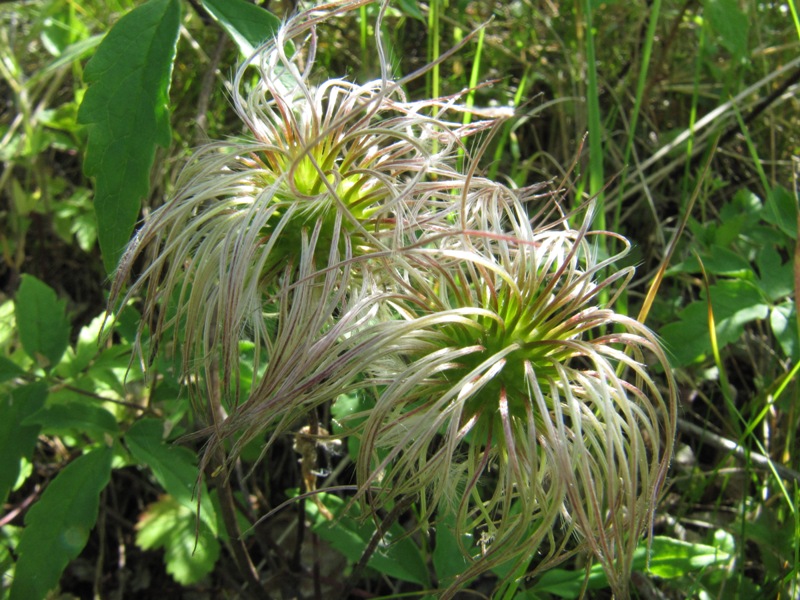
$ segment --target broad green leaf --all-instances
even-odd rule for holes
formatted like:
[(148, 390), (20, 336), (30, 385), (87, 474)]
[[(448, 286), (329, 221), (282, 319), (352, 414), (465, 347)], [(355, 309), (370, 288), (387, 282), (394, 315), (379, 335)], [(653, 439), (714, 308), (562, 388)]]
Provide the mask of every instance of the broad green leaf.
[[(663, 579), (672, 579), (695, 573), (702, 569), (717, 566), (723, 566), (731, 560), (732, 555), (727, 549), (698, 543), (689, 543), (662, 536), (653, 537), (651, 556), (648, 572)], [(634, 567), (638, 570), (644, 570), (641, 558)]]
[(772, 302), (776, 302), (792, 294), (794, 286), (792, 261), (783, 262), (777, 250), (771, 246), (766, 246), (760, 251), (756, 260), (759, 272), (759, 287)]
[(2, 383), (19, 376), (25, 374), (25, 371), (14, 362), (6, 357), (0, 356), (0, 383)]
[(77, 433), (81, 434), (85, 433), (95, 440), (100, 442), (105, 434), (115, 434), (119, 431), (117, 421), (109, 411), (99, 406), (93, 406), (85, 403), (72, 402), (64, 404), (56, 404), (40, 410), (26, 419), (22, 424), (40, 426), (45, 433), (54, 434)]
[(23, 457), (29, 460), (35, 447), (40, 427), (33, 425), (22, 425), (23, 421), (30, 415), (36, 412), (44, 405), (48, 392), (47, 386), (42, 382), (37, 382), (11, 389), (8, 393), (0, 397), (0, 503), (4, 503), (9, 493), (16, 481), (20, 470), (20, 461)]
[(707, 310), (703, 303), (694, 302), (681, 312), (679, 321), (667, 324), (661, 327), (659, 334), (674, 366), (679, 367), (686, 366), (705, 357), (711, 350), (707, 317)]
[(798, 240), (798, 199), (792, 195), (791, 191), (779, 186), (775, 186), (768, 195), (764, 206), (763, 217), (768, 222), (778, 226), (782, 232), (794, 240)]
[[(765, 319), (769, 312), (769, 306), (765, 302), (759, 289), (751, 282), (743, 280), (723, 280), (710, 288), (718, 343), (720, 348), (740, 338), (746, 324), (758, 319)], [(686, 366), (708, 354), (711, 350), (707, 304), (705, 298), (692, 303), (679, 313), (679, 321), (662, 327), (659, 332), (667, 349), (673, 357), (675, 366)]]
[(52, 367), (58, 363), (67, 347), (69, 340), (70, 325), (65, 313), (65, 301), (58, 299), (55, 292), (48, 286), (31, 275), (22, 275), (22, 282), (15, 298), (15, 312), (21, 343), (26, 353), (44, 368)]
[[(529, 589), (529, 593), (546, 593), (562, 598), (574, 599), (579, 597), (583, 588), (586, 577), (586, 572), (582, 570), (573, 571), (562, 569), (550, 569), (537, 579), (534, 585)], [(590, 590), (603, 589), (608, 587), (608, 580), (600, 565), (596, 564), (591, 567), (586, 587)]]
[(74, 349), (70, 349), (62, 360), (56, 373), (66, 378), (72, 378), (76, 377), (91, 364), (92, 360), (98, 356), (101, 349), (98, 341), (101, 337), (103, 325), (110, 326), (110, 319), (103, 313), (92, 320), (90, 324), (83, 327), (80, 332)]
[(703, 0), (702, 4), (708, 22), (713, 30), (719, 37), (723, 46), (730, 52), (737, 61), (741, 61), (746, 57), (748, 50), (748, 37), (749, 21), (736, 0)]
[[(331, 412), (333, 419), (333, 433), (338, 434), (342, 434), (350, 428), (355, 428), (367, 418), (368, 411), (373, 407), (374, 402), (364, 395), (355, 393), (351, 394), (343, 394), (339, 395), (331, 408)], [(347, 444), (349, 455), (354, 458), (358, 455), (360, 446), (360, 436), (350, 435), (347, 438)]]
[(196, 583), (212, 571), (220, 553), (220, 546), (215, 537), (206, 529), (201, 529), (197, 538), (195, 523), (195, 513), (171, 496), (164, 496), (157, 501), (149, 505), (137, 524), (136, 545), (145, 550), (164, 548), (165, 552), (164, 560), (167, 572), (179, 583), (186, 585)]
[[(134, 458), (140, 463), (150, 468), (157, 480), (164, 488), (168, 494), (172, 496), (183, 506), (190, 510), (195, 511), (197, 507), (197, 498), (194, 492), (198, 481), (198, 472), (196, 456), (186, 448), (166, 444), (162, 438), (164, 423), (159, 420), (147, 418), (137, 421), (127, 432), (125, 440)], [(215, 536), (217, 531), (216, 516), (204, 486), (201, 490), (200, 516), (203, 521)]]
[(237, 44), (241, 53), (246, 57), (250, 57), (260, 45), (274, 36), (281, 24), (281, 19), (264, 9), (244, 0), (202, 0), (202, 4), (212, 16)]
[(723, 280), (712, 286), (710, 290), (718, 339), (720, 346), (733, 342), (742, 336), (746, 324), (758, 319), (766, 319), (770, 308), (765, 302), (761, 292), (755, 284), (745, 281)]
[[(455, 519), (452, 513), (448, 513), (445, 518), (437, 521), (435, 536), (435, 547), (432, 554), (433, 563), (440, 586), (446, 586), (453, 581), (455, 577), (463, 573), (470, 564), (468, 560), (463, 554), (456, 537), (453, 532), (455, 528)], [(464, 536), (461, 541), (464, 548), (468, 549), (473, 546), (471, 537)]]
[[(346, 506), (345, 501), (334, 495), (322, 493), (318, 497), (336, 518), (330, 522), (320, 512), (314, 501), (309, 500), (305, 502), (306, 511), (313, 523), (313, 531), (352, 562), (358, 562), (376, 530), (374, 523), (369, 520), (361, 522), (352, 517), (341, 514)], [(394, 523), (367, 563), (369, 567), (388, 576), (430, 587), (428, 569), (420, 551), (411, 538), (403, 537), (404, 531), (398, 524)]]
[(28, 512), (25, 518), (26, 525), (17, 549), (18, 559), (10, 594), (10, 600), (29, 600), (42, 598), (57, 585), (61, 575), (67, 564), (79, 554), (84, 547), (97, 518), (100, 494), (110, 479), (113, 452), (109, 447), (104, 447), (85, 454), (66, 466), (48, 486), (40, 499)]
[(796, 362), (800, 356), (800, 344), (798, 332), (798, 325), (795, 305), (793, 301), (788, 301), (772, 309), (770, 316), (770, 323), (773, 334), (777, 340), (786, 356)]
[[(755, 277), (749, 262), (738, 253), (720, 246), (713, 245), (701, 254), (701, 259), (707, 273), (732, 277), (753, 279)], [(670, 269), (671, 272), (700, 273), (701, 269), (697, 258), (694, 254), (684, 262)]]
[[(703, 544), (682, 542), (665, 536), (657, 536), (652, 539), (649, 565), (648, 566), (646, 542), (642, 541), (634, 555), (633, 570), (652, 574), (663, 579), (673, 579), (689, 575), (696, 575), (700, 570), (712, 567), (722, 567), (731, 560), (732, 554), (723, 549)], [(562, 598), (578, 598), (581, 592), (587, 573), (583, 570), (572, 571), (563, 569), (550, 569), (538, 578), (529, 590), (541, 593), (549, 593)], [(608, 587), (607, 577), (598, 563), (590, 568), (587, 586), (589, 590), (603, 589)]]
[(180, 4), (178, 0), (150, 0), (121, 18), (108, 33), (85, 68), (85, 80), (90, 84), (79, 109), (79, 122), (89, 125), (89, 139), (85, 163), (86, 175), (95, 176), (95, 210), (98, 222), (99, 239), (107, 272), (113, 271), (132, 232), (139, 213), (141, 199), (149, 193), (149, 177), (155, 154), (155, 144), (168, 147), (171, 138), (168, 103), (168, 94), (180, 23)]

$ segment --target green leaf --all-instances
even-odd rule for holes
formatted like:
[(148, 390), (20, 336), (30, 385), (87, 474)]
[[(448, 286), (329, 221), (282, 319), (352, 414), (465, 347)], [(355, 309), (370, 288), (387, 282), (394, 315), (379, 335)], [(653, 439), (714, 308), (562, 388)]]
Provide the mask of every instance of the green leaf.
[(110, 318), (104, 313), (92, 320), (90, 324), (83, 327), (80, 332), (74, 350), (70, 349), (62, 360), (57, 373), (66, 378), (76, 378), (84, 371), (99, 354), (101, 349), (98, 341), (101, 337), (103, 325), (110, 326)]
[(706, 16), (711, 28), (719, 37), (723, 46), (730, 52), (737, 61), (741, 61), (746, 57), (748, 50), (748, 37), (749, 21), (736, 0), (703, 0), (702, 4)]
[[(470, 563), (463, 554), (456, 537), (453, 532), (455, 528), (455, 519), (453, 513), (448, 513), (445, 517), (437, 522), (435, 537), (435, 547), (432, 554), (433, 563), (440, 587), (445, 587), (466, 570)], [(468, 549), (473, 546), (471, 537), (464, 536), (461, 541), (464, 548)]]
[(773, 334), (777, 340), (786, 356), (795, 362), (800, 358), (800, 342), (798, 332), (798, 325), (795, 305), (793, 301), (788, 301), (772, 309), (770, 316), (770, 323)]
[[(695, 573), (702, 569), (717, 566), (723, 566), (731, 560), (732, 554), (721, 548), (698, 543), (689, 543), (662, 536), (657, 536), (652, 539), (651, 556), (648, 572), (663, 579), (672, 579)], [(644, 570), (641, 558), (635, 568), (639, 570)]]
[(776, 302), (792, 294), (793, 290), (793, 263), (788, 260), (784, 263), (776, 249), (768, 245), (759, 252), (756, 262), (760, 274), (759, 279), (759, 287), (772, 302)]
[(145, 550), (164, 548), (165, 552), (164, 560), (167, 572), (179, 583), (186, 585), (196, 583), (212, 571), (220, 553), (220, 546), (215, 537), (206, 529), (201, 529), (196, 537), (195, 513), (170, 496), (164, 496), (154, 503), (150, 504), (137, 525), (136, 545)]
[[(331, 494), (322, 493), (317, 497), (337, 517), (331, 521), (322, 516), (314, 501), (309, 500), (305, 501), (306, 512), (314, 523), (312, 530), (352, 562), (358, 562), (371, 540), (376, 528), (372, 521), (361, 522), (352, 517), (342, 514), (346, 505), (344, 500)], [(430, 587), (428, 569), (419, 549), (410, 537), (404, 537), (404, 530), (398, 524), (394, 523), (367, 563), (369, 567), (388, 576)]]
[[(529, 590), (530, 592), (547, 593), (558, 597), (571, 599), (579, 597), (583, 588), (587, 573), (583, 570), (573, 571), (562, 569), (550, 569), (543, 574)], [(600, 565), (596, 564), (591, 567), (586, 588), (592, 590), (608, 588), (607, 578)]]
[(767, 197), (764, 208), (763, 215), (764, 220), (778, 226), (782, 232), (794, 240), (798, 240), (798, 200), (787, 189), (780, 186), (776, 186), (770, 192)]
[[(707, 273), (732, 277), (753, 279), (755, 276), (749, 262), (739, 253), (717, 245), (712, 245), (701, 254), (701, 259)], [(694, 254), (684, 262), (670, 269), (671, 272), (697, 273), (702, 272), (697, 258)]]
[(70, 560), (75, 559), (84, 547), (97, 518), (100, 494), (110, 479), (113, 452), (109, 447), (104, 447), (85, 454), (66, 466), (48, 486), (40, 499), (28, 512), (25, 518), (26, 525), (17, 549), (18, 558), (9, 600), (28, 600), (42, 598), (57, 585), (60, 577)]
[[(186, 448), (168, 445), (162, 440), (163, 422), (155, 419), (141, 419), (130, 428), (125, 437), (127, 445), (135, 459), (152, 470), (153, 474), (169, 495), (173, 496), (181, 505), (192, 511), (197, 509), (197, 498), (194, 493), (199, 476), (195, 455)], [(205, 488), (201, 488), (200, 514), (203, 521), (215, 536), (217, 532), (216, 515)]]
[[(731, 560), (732, 554), (718, 547), (695, 543), (687, 543), (663, 536), (655, 536), (651, 542), (650, 560), (648, 566), (646, 541), (641, 542), (634, 555), (633, 571), (646, 572), (664, 579), (673, 579), (694, 574), (703, 569), (723, 566)], [(549, 593), (562, 598), (578, 598), (581, 592), (587, 573), (583, 570), (573, 571), (562, 569), (550, 569), (538, 578), (529, 591)], [(608, 585), (607, 578), (600, 565), (596, 564), (591, 567), (586, 587), (590, 590), (605, 589)]]
[(24, 370), (11, 360), (3, 356), (0, 356), (0, 384), (14, 378), (25, 374)]
[(31, 275), (22, 275), (22, 282), (15, 298), (15, 310), (21, 343), (26, 353), (45, 369), (58, 364), (66, 349), (69, 341), (70, 325), (65, 313), (65, 300), (59, 301), (54, 291), (48, 286)]
[[(374, 407), (374, 401), (362, 394), (340, 394), (330, 409), (333, 419), (333, 433), (342, 434), (351, 428), (355, 428), (365, 421), (369, 410)], [(360, 445), (360, 437), (355, 435), (346, 435), (349, 455), (354, 458), (358, 456)]]
[(33, 425), (21, 425), (24, 420), (43, 406), (48, 394), (47, 386), (42, 382), (37, 382), (11, 389), (10, 392), (0, 397), (0, 503), (4, 503), (20, 472), (20, 462), (22, 458), (30, 459), (36, 443), (40, 427)]
[[(758, 319), (765, 319), (769, 312), (769, 305), (765, 303), (760, 290), (751, 282), (744, 280), (723, 280), (710, 288), (718, 344), (720, 348), (740, 338), (746, 324)], [(710, 352), (711, 348), (708, 324), (707, 300), (703, 299), (692, 303), (679, 313), (679, 321), (662, 327), (659, 333), (673, 358), (675, 366), (685, 366), (701, 358)]]
[(281, 21), (278, 17), (266, 10), (244, 0), (202, 0), (203, 5), (209, 13), (231, 37), (237, 45), (241, 53), (246, 57), (250, 57), (260, 45), (273, 37), (280, 27)]
[(78, 402), (70, 402), (63, 404), (57, 404), (40, 410), (23, 421), (23, 425), (39, 425), (45, 433), (58, 435), (72, 433), (87, 434), (93, 439), (100, 442), (105, 434), (115, 435), (119, 429), (116, 419), (109, 411), (101, 407)]
[(85, 79), (90, 85), (79, 108), (78, 121), (89, 125), (89, 138), (85, 164), (86, 175), (96, 176), (95, 202), (100, 244), (106, 269), (109, 273), (115, 268), (137, 220), (141, 200), (149, 193), (149, 174), (154, 160), (156, 144), (167, 147), (171, 138), (168, 103), (168, 94), (180, 23), (180, 5), (178, 0), (150, 0), (121, 18), (106, 36), (85, 68)]

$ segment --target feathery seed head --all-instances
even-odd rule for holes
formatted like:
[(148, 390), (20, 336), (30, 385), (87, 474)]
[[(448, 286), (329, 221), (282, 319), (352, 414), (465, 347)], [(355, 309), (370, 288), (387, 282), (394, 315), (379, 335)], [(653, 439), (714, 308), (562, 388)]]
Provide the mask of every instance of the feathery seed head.
[[(412, 251), (436, 276), (425, 301), (410, 300), (403, 313), (410, 323), (418, 323), (417, 339), (427, 341), (410, 352), (396, 372), (384, 374), (387, 385), (366, 418), (357, 466), (362, 488), (373, 510), (411, 494), (425, 503), (428, 516), (454, 511), (459, 532), (484, 535), (484, 554), (465, 575), (475, 574), (501, 562), (523, 560), (539, 553), (536, 570), (544, 569), (579, 549), (590, 551), (604, 567), (615, 590), (624, 593), (635, 545), (652, 520), (653, 501), (663, 482), (671, 453), (675, 422), (674, 387), (663, 394), (648, 373), (644, 362), (653, 358), (667, 371), (668, 363), (653, 334), (636, 321), (613, 312), (610, 305), (632, 275), (628, 268), (606, 276), (602, 272), (627, 252), (599, 262), (584, 231), (564, 228), (533, 232), (525, 240), (498, 234), (474, 234), (469, 250), (444, 247)], [(609, 306), (597, 306), (603, 290), (612, 294)]]
[[(112, 292), (112, 304), (116, 302), (137, 258), (148, 248), (153, 253), (148, 266), (127, 295), (147, 290), (143, 323), (150, 323), (155, 340), (177, 323), (187, 323), (181, 331), (173, 327), (173, 341), (184, 346), (184, 370), (193, 376), (207, 376), (220, 360), (223, 389), (234, 389), (239, 341), (247, 338), (260, 347), (270, 339), (263, 318), (263, 304), (280, 295), (281, 286), (296, 283), (299, 266), (308, 261), (319, 269), (337, 269), (343, 260), (365, 264), (370, 256), (386, 254), (415, 241), (421, 227), (444, 223), (453, 210), (452, 194), (466, 179), (452, 168), (454, 149), (462, 139), (494, 125), (492, 118), (465, 126), (446, 121), (443, 114), (456, 107), (457, 97), (408, 102), (400, 84), (385, 76), (363, 85), (336, 79), (313, 82), (317, 24), (323, 19), (367, 3), (357, 0), (331, 3), (289, 19), (276, 35), (238, 69), (233, 86), (233, 103), (248, 132), (248, 139), (212, 144), (199, 150), (180, 176), (175, 197), (150, 215), (121, 261)], [(303, 245), (303, 237), (313, 232), (317, 243)], [(401, 266), (389, 263), (387, 279)], [(174, 302), (175, 311), (161, 310), (169, 302)], [(358, 270), (350, 274), (358, 288)], [(425, 115), (433, 106), (438, 116)]]
[[(382, 78), (362, 85), (338, 79), (313, 81), (317, 23), (370, 0), (347, 0), (296, 16), (237, 70), (232, 101), (248, 132), (246, 139), (210, 145), (200, 150), (181, 175), (175, 197), (151, 214), (122, 259), (111, 295), (115, 304), (138, 256), (151, 249), (149, 264), (129, 293), (145, 292), (145, 319), (157, 340), (171, 329), (174, 342), (182, 344), (185, 371), (209, 399), (225, 397), (224, 410), (203, 410), (211, 433), (205, 460), (231, 441), (230, 462), (245, 444), (267, 434), (267, 445), (301, 421), (315, 420), (317, 409), (347, 392), (373, 397), (375, 406), (352, 421), (348, 433), (362, 440), (356, 463), (360, 498), (374, 511), (417, 499), (424, 523), (453, 514), (457, 531), (480, 538), (481, 554), (449, 588), (448, 595), (483, 570), (502, 563), (528, 563), (536, 573), (579, 551), (589, 551), (603, 566), (614, 589), (624, 597), (634, 548), (647, 527), (671, 457), (675, 423), (675, 392), (666, 358), (652, 332), (612, 308), (633, 273), (630, 268), (612, 269), (628, 248), (626, 240), (607, 232), (589, 232), (591, 210), (577, 230), (553, 197), (530, 215), (539, 187), (517, 191), (479, 176), (473, 160), (465, 172), (457, 171), (454, 155), (464, 139), (495, 126), (497, 114), (468, 125), (448, 121), (445, 115), (461, 110), (458, 96), (409, 102), (399, 81), (390, 80), (379, 36)], [(255, 347), (254, 382), (243, 393), (239, 386), (239, 343), (245, 339)], [(600, 260), (591, 242), (594, 235), (611, 237), (625, 248), (618, 255)], [(662, 391), (650, 375), (649, 360), (667, 373), (667, 391)]]

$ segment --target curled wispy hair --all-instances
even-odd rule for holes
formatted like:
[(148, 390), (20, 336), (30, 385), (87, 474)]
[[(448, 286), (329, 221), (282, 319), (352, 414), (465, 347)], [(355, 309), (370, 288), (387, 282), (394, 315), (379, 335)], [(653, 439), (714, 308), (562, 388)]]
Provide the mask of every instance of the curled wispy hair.
[[(337, 79), (315, 81), (316, 25), (327, 18), (365, 4), (367, 0), (332, 2), (288, 19), (275, 36), (237, 69), (232, 92), (234, 108), (247, 129), (244, 138), (211, 144), (199, 150), (181, 173), (174, 197), (150, 215), (122, 257), (111, 292), (111, 304), (122, 304), (135, 293), (145, 293), (143, 326), (147, 323), (155, 340), (171, 330), (172, 341), (183, 348), (183, 371), (193, 381), (209, 375), (209, 369), (221, 362), (221, 384), (226, 393), (236, 389), (239, 342), (248, 338), (258, 347), (270, 342), (263, 316), (264, 303), (280, 295), (280, 286), (294, 275), (287, 268), (302, 263), (303, 234), (317, 229), (316, 264), (325, 268), (335, 230), (341, 254), (347, 246), (355, 256), (390, 252), (415, 240), (421, 228), (446, 221), (453, 212), (452, 191), (464, 186), (465, 177), (454, 170), (455, 148), (463, 149), (462, 140), (496, 125), (494, 117), (466, 124), (445, 118), (448, 113), (464, 110), (457, 96), (409, 102), (402, 85), (425, 70), (395, 82), (390, 76), (380, 40), (380, 27), (375, 27), (382, 68), (382, 78), (363, 84)], [(122, 289), (146, 249), (151, 252), (146, 266), (121, 302)]]
[[(235, 74), (232, 102), (247, 131), (244, 138), (203, 147), (181, 173), (174, 198), (151, 214), (123, 256), (112, 290), (111, 305), (124, 304), (133, 293), (145, 295), (142, 328), (149, 326), (154, 341), (167, 337), (182, 349), (184, 375), (208, 404), (199, 405), (210, 437), (202, 467), (226, 453), (220, 464), (230, 466), (246, 444), (265, 436), (264, 450), (301, 421), (316, 429), (319, 410), (344, 393), (360, 394), (375, 406), (340, 425), (361, 442), (356, 464), (360, 500), (373, 513), (418, 501), (421, 526), (452, 515), (456, 532), (480, 539), (480, 552), (457, 579), (443, 583), (448, 597), (484, 570), (505, 563), (537, 573), (579, 551), (588, 552), (602, 565), (614, 590), (624, 598), (635, 546), (650, 524), (672, 452), (675, 423), (675, 391), (665, 356), (655, 336), (642, 324), (612, 309), (634, 271), (616, 267), (630, 246), (620, 235), (590, 231), (591, 209), (576, 228), (577, 213), (562, 210), (555, 195), (540, 203), (539, 186), (516, 191), (482, 177), (463, 140), (493, 128), (502, 114), (475, 112), (488, 118), (465, 125), (449, 116), (463, 110), (459, 96), (408, 101), (402, 86), (425, 69), (394, 81), (380, 41), (380, 22), (375, 27), (381, 78), (364, 84), (337, 79), (315, 80), (316, 25), (371, 0), (332, 2), (289, 19)], [(240, 384), (241, 341), (252, 343), (253, 382)], [(147, 255), (146, 267), (123, 299), (121, 293), (139, 258)], [(603, 259), (592, 240), (602, 238), (623, 250)], [(650, 362), (665, 372), (666, 390), (652, 379)], [(466, 170), (458, 170), (457, 150), (464, 150)]]
[(521, 569), (533, 556), (532, 573), (540, 572), (577, 551), (589, 551), (605, 569), (612, 589), (625, 598), (635, 548), (642, 533), (648, 530), (671, 457), (676, 417), (675, 386), (667, 374), (667, 391), (662, 391), (650, 375), (648, 362), (653, 360), (668, 373), (668, 362), (655, 336), (644, 325), (611, 309), (633, 272), (629, 267), (607, 272), (629, 250), (625, 239), (605, 232), (624, 247), (617, 255), (601, 260), (589, 239), (588, 220), (579, 231), (566, 227), (532, 232), (529, 238), (517, 238), (502, 232), (476, 234), (472, 244), (457, 243), (412, 250), (416, 261), (427, 264), (427, 277), (416, 286), (419, 293), (394, 303), (400, 319), (419, 324), (414, 333), (417, 346), (383, 375), (384, 389), (363, 419), (357, 470), (361, 492), (371, 511), (389, 507), (408, 495), (421, 501), (423, 519), (455, 514), (456, 538), (469, 533), (482, 540), (482, 553), (449, 588), (448, 595), (482, 571), (499, 564), (517, 561)]

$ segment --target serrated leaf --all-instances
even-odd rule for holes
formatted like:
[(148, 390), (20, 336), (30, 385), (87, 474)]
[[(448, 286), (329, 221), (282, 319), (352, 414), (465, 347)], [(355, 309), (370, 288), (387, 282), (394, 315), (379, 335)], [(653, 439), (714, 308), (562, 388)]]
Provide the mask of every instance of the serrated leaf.
[(798, 201), (789, 190), (780, 186), (775, 186), (768, 195), (764, 206), (763, 215), (764, 220), (778, 226), (782, 232), (794, 240), (798, 240)]
[[(345, 501), (334, 495), (322, 493), (319, 497), (326, 507), (337, 517), (331, 522), (321, 515), (315, 503), (310, 501), (305, 502), (306, 512), (314, 523), (312, 530), (352, 562), (358, 562), (376, 530), (375, 525), (371, 521), (361, 522), (349, 516), (342, 515), (345, 505)], [(426, 564), (419, 549), (409, 537), (403, 537), (404, 530), (395, 522), (389, 530), (368, 562), (369, 567), (388, 576), (430, 587), (429, 575)]]
[[(710, 288), (718, 344), (720, 348), (740, 338), (746, 325), (754, 320), (765, 319), (769, 313), (769, 305), (765, 303), (760, 291), (752, 282), (741, 280), (722, 280)], [(686, 366), (710, 352), (711, 348), (708, 324), (708, 309), (706, 300), (702, 299), (692, 303), (679, 313), (679, 321), (665, 325), (659, 332), (669, 353), (673, 357), (674, 366)]]
[[(128, 430), (125, 439), (131, 453), (138, 462), (150, 468), (157, 480), (169, 495), (173, 497), (183, 506), (192, 511), (196, 510), (197, 502), (195, 491), (198, 480), (198, 469), (196, 465), (196, 456), (186, 448), (168, 445), (162, 440), (163, 422), (155, 419), (140, 419)], [(216, 516), (205, 489), (201, 487), (201, 501), (200, 510), (201, 518), (215, 536), (217, 532)]]
[(167, 572), (179, 583), (186, 585), (196, 583), (212, 571), (220, 553), (219, 543), (207, 529), (201, 529), (197, 538), (195, 523), (195, 513), (170, 496), (164, 496), (154, 503), (150, 504), (137, 525), (136, 545), (145, 550), (163, 548), (165, 552), (164, 560)]
[(21, 342), (26, 353), (44, 368), (52, 367), (58, 363), (67, 347), (69, 340), (70, 325), (65, 313), (65, 301), (58, 299), (55, 292), (48, 286), (31, 275), (24, 274), (15, 299), (15, 314)]
[(244, 0), (202, 0), (203, 5), (209, 13), (231, 37), (237, 45), (241, 53), (246, 57), (250, 57), (260, 45), (272, 38), (280, 27), (281, 21), (278, 17), (266, 10)]
[(4, 503), (20, 472), (20, 461), (23, 457), (30, 459), (35, 446), (40, 428), (35, 425), (22, 425), (23, 421), (30, 415), (39, 410), (44, 404), (48, 394), (47, 386), (42, 382), (37, 382), (11, 389), (5, 396), (0, 396), (0, 504)]
[(64, 404), (57, 404), (40, 410), (24, 420), (23, 425), (37, 425), (41, 427), (43, 432), (51, 434), (77, 433), (81, 434), (85, 433), (98, 442), (103, 439), (104, 434), (116, 434), (119, 428), (116, 420), (110, 412), (102, 407), (89, 405), (83, 403), (71, 402)]
[(104, 447), (85, 454), (66, 466), (48, 486), (40, 499), (28, 512), (25, 518), (26, 525), (17, 549), (18, 559), (10, 594), (10, 600), (27, 600), (42, 598), (57, 585), (61, 575), (67, 564), (79, 554), (84, 547), (97, 518), (100, 494), (110, 479), (113, 452), (109, 447)]
[(180, 24), (180, 6), (178, 0), (150, 0), (122, 17), (109, 31), (85, 69), (85, 79), (90, 85), (81, 104), (78, 115), (79, 123), (89, 124), (89, 137), (85, 165), (86, 174), (96, 177), (94, 206), (98, 222), (98, 233), (105, 266), (108, 272), (113, 271), (132, 232), (138, 216), (141, 200), (149, 193), (149, 175), (154, 160), (156, 144), (167, 148), (171, 138), (168, 103), (168, 95)]
[[(753, 279), (755, 276), (749, 262), (738, 253), (723, 247), (712, 244), (708, 249), (702, 252), (701, 259), (707, 273), (732, 277)], [(672, 268), (669, 272), (697, 273), (701, 272), (700, 264), (696, 255), (692, 254), (687, 260)]]
[(793, 291), (793, 265), (791, 261), (783, 262), (777, 250), (770, 246), (766, 246), (760, 251), (756, 260), (759, 272), (759, 286), (766, 295), (770, 301), (776, 302), (787, 296), (791, 295)]

